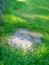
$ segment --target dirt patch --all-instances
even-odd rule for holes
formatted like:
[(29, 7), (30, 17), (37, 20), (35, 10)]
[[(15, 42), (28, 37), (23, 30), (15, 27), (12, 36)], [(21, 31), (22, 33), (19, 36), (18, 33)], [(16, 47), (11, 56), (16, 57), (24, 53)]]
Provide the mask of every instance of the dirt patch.
[(24, 49), (28, 49), (32, 47), (33, 47), (34, 42), (36, 44), (41, 42), (40, 36), (42, 36), (40, 34), (36, 32), (32, 32), (26, 29), (19, 29), (17, 30), (16, 31), (12, 36), (11, 35), (8, 41), (8, 44), (11, 46), (20, 47)]

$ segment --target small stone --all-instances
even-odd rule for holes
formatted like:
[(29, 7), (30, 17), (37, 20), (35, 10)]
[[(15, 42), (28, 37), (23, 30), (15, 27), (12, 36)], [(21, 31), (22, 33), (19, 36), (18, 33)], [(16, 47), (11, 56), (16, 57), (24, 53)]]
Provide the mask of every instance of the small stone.
[(16, 31), (13, 35), (12, 37), (11, 35), (8, 41), (8, 44), (11, 46), (20, 47), (24, 49), (28, 49), (34, 46), (32, 45), (35, 43), (40, 43), (41, 42), (40, 35), (40, 34), (33, 32), (30, 31), (26, 29), (20, 29), (16, 30)]

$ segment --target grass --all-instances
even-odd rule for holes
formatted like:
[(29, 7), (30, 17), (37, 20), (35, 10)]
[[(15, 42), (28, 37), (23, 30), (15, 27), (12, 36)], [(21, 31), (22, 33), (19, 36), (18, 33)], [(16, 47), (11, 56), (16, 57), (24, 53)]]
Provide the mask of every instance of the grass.
[[(12, 0), (8, 0), (6, 4), (6, 8), (5, 12), (2, 17), (3, 21), (0, 23), (1, 27), (1, 32), (0, 30), (1, 35), (0, 40), (1, 41), (0, 46), (0, 65), (49, 65), (49, 1), (47, 0), (40, 0), (42, 1), (36, 0), (26, 0), (22, 1)], [(44, 36), (41, 37), (42, 43), (38, 45), (36, 45), (36, 48), (35, 48), (28, 52), (29, 51), (24, 50), (20, 49), (22, 50), (8, 46), (7, 42), (8, 38), (12, 33), (13, 35), (13, 33), (16, 29), (20, 28), (26, 28), (32, 31), (38, 32), (42, 34)]]
[(38, 49), (37, 47), (37, 51), (36, 48), (33, 52), (31, 51), (29, 52), (25, 50), (16, 49), (12, 47), (4, 46), (0, 46), (1, 55), (0, 56), (1, 56), (1, 60), (0, 64), (3, 65), (33, 65), (31, 64), (36, 65), (48, 65), (49, 63), (49, 57), (48, 59), (49, 55), (49, 50), (48, 49), (45, 45), (41, 45)]

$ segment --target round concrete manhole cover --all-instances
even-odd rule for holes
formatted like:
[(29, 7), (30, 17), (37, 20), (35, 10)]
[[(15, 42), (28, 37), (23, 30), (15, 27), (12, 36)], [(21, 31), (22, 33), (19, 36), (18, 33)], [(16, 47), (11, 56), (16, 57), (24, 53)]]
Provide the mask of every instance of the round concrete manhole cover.
[(19, 29), (11, 36), (10, 37), (8, 40), (8, 44), (11, 46), (20, 47), (24, 49), (28, 49), (32, 47), (34, 43), (40, 43), (41, 42), (40, 35), (39, 33), (28, 31), (30, 30), (24, 29)]

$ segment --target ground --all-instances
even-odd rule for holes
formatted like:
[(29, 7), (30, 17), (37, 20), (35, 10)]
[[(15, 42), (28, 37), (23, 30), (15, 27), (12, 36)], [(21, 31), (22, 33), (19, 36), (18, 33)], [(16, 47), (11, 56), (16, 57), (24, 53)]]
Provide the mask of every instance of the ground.
[[(1, 35), (0, 40), (1, 41), (0, 44), (0, 52), (1, 50), (0, 55), (0, 65), (49, 65), (49, 0), (39, 0), (41, 1), (37, 0), (7, 0), (6, 7), (5, 11), (2, 17), (3, 21), (2, 20), (1, 24), (0, 28), (1, 26), (1, 32), (0, 30)], [(37, 47), (28, 52), (27, 50), (22, 50), (21, 48), (21, 51), (19, 47), (19, 49), (17, 48), (12, 47), (7, 44), (8, 42), (8, 38), (12, 35), (13, 35), (14, 32), (18, 29), (20, 28), (22, 28), (20, 29), (24, 28), (28, 30), (33, 32), (37, 32), (41, 34), (43, 36), (41, 37), (40, 37), (42, 42), (39, 42), (41, 43), (35, 46)]]

